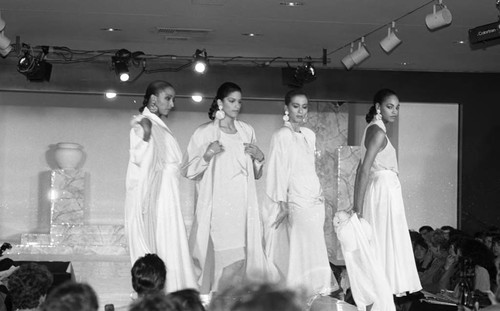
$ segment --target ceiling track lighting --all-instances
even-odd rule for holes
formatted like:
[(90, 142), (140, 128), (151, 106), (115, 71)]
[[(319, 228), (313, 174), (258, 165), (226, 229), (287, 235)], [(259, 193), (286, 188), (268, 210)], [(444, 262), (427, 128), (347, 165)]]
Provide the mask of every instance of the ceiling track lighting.
[(125, 49), (119, 49), (115, 54), (115, 56), (112, 56), (112, 67), (114, 70), (116, 75), (119, 79), (121, 82), (125, 82), (129, 81), (130, 77), (128, 66), (129, 63), (132, 56), (131, 52)]
[[(433, 5), (433, 13), (427, 15), (425, 19), (426, 24), (429, 30), (434, 30), (450, 25), (452, 21), (452, 15), (450, 11), (446, 6), (447, 5), (442, 4), (442, 0), (439, 0), (438, 4), (437, 5)], [(442, 9), (438, 10), (437, 11), (437, 7), (439, 7)]]
[(50, 81), (51, 74), (52, 70), (52, 64), (48, 63), (45, 59), (47, 54), (48, 54), (49, 48), (48, 46), (42, 46), (42, 52), (37, 56), (33, 56), (33, 50), (28, 46), (24, 46), (28, 48), (23, 55), (19, 57), (17, 67), (18, 72), (26, 76), (29, 81), (33, 82), (37, 82)]
[(207, 53), (205, 49), (199, 50), (201, 49), (197, 49), (193, 57), (194, 57), (194, 70), (199, 73), (205, 73), (207, 69), (208, 65), (208, 57)]
[(402, 42), (396, 35), (397, 30), (395, 27), (395, 23), (393, 20), (392, 25), (388, 27), (388, 33), (386, 37), (380, 41), (380, 45), (383, 50), (387, 53), (389, 53), (397, 47)]
[(343, 58), (341, 62), (345, 67), (348, 71), (349, 70), (355, 66), (360, 64), (367, 59), (370, 55), (364, 43), (364, 37), (361, 37), (361, 39), (358, 44), (358, 48), (354, 51), (354, 42), (351, 43), (350, 52), (348, 55)]
[(296, 68), (294, 76), (296, 81), (301, 85), (314, 81), (316, 78), (316, 71), (312, 63), (312, 58), (309, 56), (305, 58), (305, 61), (303, 65), (299, 66)]

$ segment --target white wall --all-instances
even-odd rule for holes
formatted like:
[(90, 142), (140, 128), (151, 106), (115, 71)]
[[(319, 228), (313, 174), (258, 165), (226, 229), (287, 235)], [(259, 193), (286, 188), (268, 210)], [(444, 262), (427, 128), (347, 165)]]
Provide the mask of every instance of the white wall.
[(459, 121), (458, 117), (459, 109), (459, 104), (403, 103), (400, 108), (399, 127), (399, 160), (400, 176), (405, 204), (406, 214), (410, 228), (416, 229), (425, 224), (435, 227), (446, 225), (457, 226), (458, 145)]

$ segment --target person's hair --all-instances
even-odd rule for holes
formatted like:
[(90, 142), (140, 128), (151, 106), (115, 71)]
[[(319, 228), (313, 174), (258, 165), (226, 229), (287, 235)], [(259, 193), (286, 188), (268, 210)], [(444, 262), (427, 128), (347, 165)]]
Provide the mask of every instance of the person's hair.
[(469, 237), (463, 237), (458, 239), (453, 243), (456, 244), (456, 249), (461, 251), (462, 259), (469, 261), (472, 266), (478, 265), (486, 269), (488, 272), (493, 289), (496, 283), (496, 278), (497, 270), (494, 263), (494, 255), (492, 251), (485, 245), (481, 242)]
[(230, 287), (218, 295), (213, 298), (209, 306), (208, 310), (213, 311), (272, 311), (276, 310), (287, 311), (299, 311), (303, 309), (303, 303), (296, 292), (289, 289), (285, 289), (281, 288), (276, 285), (267, 283), (261, 284), (248, 284), (234, 287)]
[(144, 96), (142, 106), (138, 110), (142, 113), (146, 106), (148, 105), (151, 95), (155, 95), (158, 96), (161, 91), (167, 88), (173, 88), (172, 84), (162, 80), (157, 80), (150, 83), (147, 88)]
[(307, 94), (301, 89), (294, 89), (289, 91), (285, 94), (284, 100), (285, 104), (285, 105), (289, 105), (294, 97), (297, 96), (304, 96), (307, 98), (308, 98)]
[(429, 232), (434, 230), (431, 226), (425, 225), (421, 227), (420, 227), (418, 231), (419, 233), (423, 230), (429, 231)]
[(430, 249), (428, 244), (422, 236), (418, 236), (413, 242), (413, 249), (416, 250), (414, 249), (418, 246), (420, 246), (426, 250)]
[(162, 292), (158, 292), (156, 293), (148, 294), (141, 297), (133, 302), (129, 307), (128, 311), (145, 311), (143, 310), (152, 311), (184, 311), (168, 297)]
[(60, 285), (50, 292), (47, 298), (41, 307), (40, 311), (97, 311), (99, 307), (97, 295), (90, 285), (83, 283), (78, 283), (69, 281)]
[(445, 230), (452, 231), (456, 229), (450, 226), (446, 225), (444, 226), (443, 227), (442, 225), (441, 230)]
[(374, 96), (373, 100), (373, 104), (370, 108), (368, 113), (367, 113), (365, 118), (367, 123), (370, 123), (373, 119), (377, 112), (376, 111), (376, 105), (377, 103), (381, 105), (388, 97), (393, 96), (397, 96), (397, 94), (393, 91), (389, 89), (380, 89)]
[(163, 290), (165, 285), (166, 277), (166, 266), (162, 259), (155, 254), (146, 254), (146, 255), (137, 259), (131, 270), (132, 282), (132, 286), (139, 296), (146, 294)]
[(166, 296), (183, 311), (204, 311), (205, 309), (201, 301), (199, 292), (194, 289), (185, 289), (170, 293)]
[(494, 246), (496, 244), (500, 245), (500, 235), (494, 235), (492, 238), (492, 246)]
[(47, 294), (48, 289), (50, 288), (53, 282), (53, 276), (46, 266), (33, 263), (28, 263), (26, 264), (22, 264), (9, 278), (8, 286), (12, 301), (13, 310), (20, 309), (32, 309), (39, 306), (41, 297)]
[(420, 237), (420, 234), (417, 232), (413, 230), (409, 230), (409, 234), (411, 242), (413, 243), (416, 239)]
[(242, 91), (240, 87), (236, 84), (232, 82), (225, 82), (218, 88), (216, 96), (215, 96), (209, 109), (208, 115), (211, 120), (215, 120), (215, 114), (218, 109), (218, 105), (217, 100), (222, 100), (230, 94), (237, 91), (238, 92), (242, 93)]

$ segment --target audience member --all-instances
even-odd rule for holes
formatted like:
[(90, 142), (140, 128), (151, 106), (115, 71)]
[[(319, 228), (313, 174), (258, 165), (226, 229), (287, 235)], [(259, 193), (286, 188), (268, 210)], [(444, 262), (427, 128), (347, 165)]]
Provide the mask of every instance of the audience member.
[(444, 273), (444, 266), (447, 260), (449, 244), (444, 232), (440, 229), (436, 229), (431, 233), (430, 240), (430, 245), (429, 249), (431, 254), (432, 259), (428, 264), (425, 270), (419, 273), (420, 279), (423, 289), (427, 291), (432, 293), (436, 293), (440, 291), (439, 281)]
[(199, 292), (194, 289), (185, 289), (174, 292), (170, 293), (167, 296), (172, 302), (178, 306), (179, 310), (184, 311), (204, 311), (205, 309), (201, 301)]
[(425, 241), (423, 237), (419, 236), (415, 240), (413, 244), (413, 247), (416, 265), (417, 267), (417, 271), (420, 273), (428, 269), (433, 259), (432, 253), (429, 249), (429, 244)]
[(41, 306), (40, 311), (98, 311), (98, 299), (96, 294), (92, 287), (87, 284), (68, 281), (53, 289), (45, 301)]
[(53, 277), (46, 266), (34, 263), (22, 264), (9, 278), (8, 287), (12, 302), (12, 310), (38, 310), (39, 305), (43, 302), (47, 293), (53, 282)]
[(173, 301), (162, 292), (157, 292), (153, 293), (145, 294), (131, 304), (128, 311), (182, 311)]
[(132, 283), (133, 288), (139, 297), (144, 295), (163, 291), (165, 286), (166, 278), (166, 267), (162, 259), (155, 254), (146, 254), (145, 256), (138, 258), (131, 269)]
[(253, 283), (229, 288), (214, 297), (209, 306), (208, 310), (215, 311), (273, 311), (277, 310), (284, 311), (303, 311), (304, 305), (296, 292), (288, 289), (284, 289), (275, 285), (266, 283), (260, 284)]
[(453, 235), (455, 228), (451, 227), (452, 226), (444, 225), (446, 226), (442, 226), (441, 229), (443, 231), (445, 239), (449, 240), (451, 235)]
[(424, 238), (425, 241), (429, 243), (430, 235), (434, 229), (431, 226), (425, 225), (421, 227), (420, 226), (419, 231), (420, 235)]

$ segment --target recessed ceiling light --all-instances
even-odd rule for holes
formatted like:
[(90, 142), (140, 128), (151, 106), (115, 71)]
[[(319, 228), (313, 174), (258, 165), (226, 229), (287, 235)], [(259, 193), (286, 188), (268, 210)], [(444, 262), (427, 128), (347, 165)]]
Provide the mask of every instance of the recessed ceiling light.
[(107, 91), (105, 94), (105, 96), (107, 99), (111, 99), (116, 98), (117, 94), (116, 92), (112, 91)]
[(406, 66), (413, 64), (410, 62), (406, 62), (404, 61), (400, 63), (400, 65), (405, 66)]
[(122, 29), (118, 28), (101, 28), (100, 30), (104, 31), (113, 32), (118, 31), (122, 31)]
[(198, 103), (202, 101), (203, 100), (203, 96), (199, 94), (193, 94), (191, 97), (194, 102)]
[(458, 41), (453, 41), (454, 44), (461, 44), (459, 45), (464, 44), (468, 43), (467, 42), (466, 40), (456, 40)]
[(302, 2), (280, 2), (280, 5), (288, 6), (290, 7), (301, 6), (305, 4)]
[(262, 34), (256, 33), (244, 33), (241, 35), (245, 36), (252, 37), (262, 36)]

